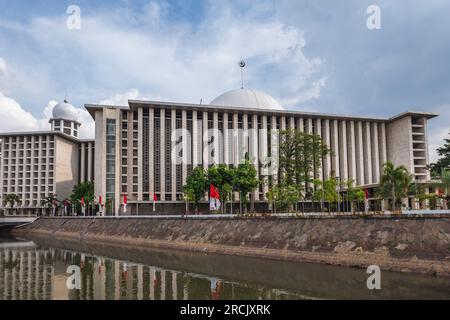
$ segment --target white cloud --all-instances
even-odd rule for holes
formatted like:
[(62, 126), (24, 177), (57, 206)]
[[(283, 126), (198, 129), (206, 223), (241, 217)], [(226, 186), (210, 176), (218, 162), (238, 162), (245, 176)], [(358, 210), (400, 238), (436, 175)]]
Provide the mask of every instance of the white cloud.
[(450, 105), (445, 105), (432, 108), (427, 108), (439, 113), (439, 117), (434, 119), (430, 120), (428, 127), (429, 144), (430, 162), (435, 162), (439, 157), (437, 153), (437, 148), (441, 147), (444, 143), (444, 139), (448, 139), (450, 131), (450, 124), (448, 120), (450, 117)]
[[(57, 102), (55, 101), (49, 101), (46, 107), (43, 108), (42, 117), (37, 118), (27, 111), (14, 99), (6, 96), (0, 91), (0, 132), (11, 132), (34, 131), (46, 131), (50, 130), (49, 119), (51, 118), (53, 109)], [(93, 120), (89, 113), (86, 110), (73, 107), (78, 116), (78, 120), (83, 124), (80, 128), (80, 138), (94, 138), (95, 129), (94, 131), (95, 125)]]
[(0, 91), (0, 132), (17, 131), (21, 131), (38, 130), (39, 126), (37, 119), (30, 113), (24, 110), (18, 102), (11, 98), (6, 96)]
[[(181, 22), (166, 21), (169, 5), (151, 2), (140, 12), (103, 13), (98, 11), (95, 15), (83, 14), (82, 30), (71, 31), (64, 28), (65, 22), (63, 18), (34, 18), (25, 32), (44, 53), (46, 61), (58, 61), (58, 63), (48, 63), (45, 70), (41, 70), (39, 78), (57, 79), (40, 82), (54, 87), (53, 92), (68, 90), (73, 93), (76, 86), (84, 95), (89, 90), (86, 99), (92, 101), (99, 100), (102, 95), (120, 92), (120, 86), (133, 87), (144, 95), (155, 91), (161, 99), (179, 102), (199, 102), (201, 98), (208, 102), (221, 93), (240, 87), (240, 72), (237, 62), (243, 57), (248, 61), (245, 76), (246, 87), (263, 90), (286, 103), (288, 108), (309, 99), (317, 99), (321, 90), (311, 93), (311, 82), (320, 81), (323, 62), (320, 58), (305, 56), (304, 51), (306, 44), (302, 31), (271, 18), (260, 19), (255, 13), (243, 14), (226, 2), (210, 3), (201, 24), (195, 26)], [(252, 11), (262, 15), (268, 10), (264, 4), (255, 3)], [(148, 21), (137, 27), (128, 21)], [(70, 76), (60, 77), (61, 73)]]
[(6, 63), (4, 59), (0, 57), (0, 76), (1, 76), (5, 75), (7, 70)]
[(139, 90), (132, 88), (134, 89), (130, 89), (128, 92), (122, 93), (118, 93), (107, 99), (103, 100), (100, 101), (99, 104), (104, 105), (113, 105), (124, 106), (128, 106), (128, 100), (149, 100), (141, 96)]

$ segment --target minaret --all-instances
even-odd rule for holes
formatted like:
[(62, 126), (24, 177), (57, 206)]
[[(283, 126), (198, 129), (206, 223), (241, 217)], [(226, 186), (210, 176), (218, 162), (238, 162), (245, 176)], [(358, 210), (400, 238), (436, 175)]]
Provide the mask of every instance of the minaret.
[(57, 103), (53, 109), (53, 117), (48, 121), (51, 125), (51, 130), (61, 132), (70, 136), (78, 138), (79, 134), (79, 128), (82, 124), (78, 122), (77, 117), (76, 108), (72, 105), (65, 99), (63, 103)]

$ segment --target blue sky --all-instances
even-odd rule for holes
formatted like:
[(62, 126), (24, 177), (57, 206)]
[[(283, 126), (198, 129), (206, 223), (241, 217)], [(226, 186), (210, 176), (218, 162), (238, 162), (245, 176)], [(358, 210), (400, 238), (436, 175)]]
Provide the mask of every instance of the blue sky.
[[(417, 0), (377, 1), (354, 0), (340, 1), (285, 0), (281, 1), (257, 0), (234, 1), (166, 0), (66, 1), (56, 0), (50, 1), (0, 0), (0, 131), (45, 128), (52, 106), (67, 94), (71, 103), (78, 107), (81, 120), (90, 121), (82, 107), (85, 103), (125, 103), (127, 98), (190, 102), (209, 101), (222, 92), (240, 87), (240, 75), (237, 63), (242, 57), (247, 60), (246, 86), (268, 92), (281, 102), (287, 109), (387, 117), (408, 110), (435, 111), (442, 116), (430, 123), (431, 156), (435, 157), (434, 150), (450, 130), (450, 80), (448, 59), (450, 55), (450, 2), (442, 0), (421, 1)], [(73, 4), (81, 7), (81, 30), (67, 30), (67, 7)], [(381, 30), (367, 30), (367, 6), (377, 4), (381, 10)], [(84, 136), (91, 136), (93, 127), (91, 121), (84, 126)]]

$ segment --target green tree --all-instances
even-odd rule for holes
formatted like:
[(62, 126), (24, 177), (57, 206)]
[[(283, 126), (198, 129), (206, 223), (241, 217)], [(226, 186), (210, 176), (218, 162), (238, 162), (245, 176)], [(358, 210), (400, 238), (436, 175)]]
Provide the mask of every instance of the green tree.
[[(257, 172), (254, 166), (250, 161), (247, 153), (243, 162), (238, 165), (234, 170), (233, 181), (233, 189), (240, 193), (240, 203), (244, 205), (244, 212), (247, 213), (248, 193), (254, 190), (259, 184), (257, 177)], [(241, 215), (242, 213), (242, 207), (241, 209)]]
[(95, 203), (94, 183), (92, 182), (83, 182), (79, 184), (74, 186), (70, 198), (70, 202), (76, 207), (76, 211), (81, 210), (81, 206), (80, 202), (83, 197), (84, 197), (84, 202), (87, 208), (93, 210), (92, 207)]
[(450, 170), (448, 170), (442, 169), (440, 176), (440, 182), (436, 184), (437, 187), (443, 190), (444, 208), (447, 209), (449, 208), (450, 196)]
[(21, 203), (21, 199), (20, 199), (19, 195), (15, 194), (6, 194), (4, 198), (4, 204), (5, 208), (9, 203), (11, 210), (12, 210), (15, 205)]
[(272, 187), (270, 191), (266, 195), (269, 201), (275, 204), (274, 212), (277, 208), (282, 209), (286, 209), (290, 213), (293, 209), (295, 204), (299, 201), (300, 197), (297, 187), (294, 185), (279, 184), (281, 185), (276, 185)]
[(208, 177), (206, 172), (200, 167), (196, 167), (188, 176), (186, 180), (186, 184), (183, 187), (183, 191), (187, 200), (194, 203), (195, 209), (195, 213), (198, 214), (199, 205), (201, 201), (204, 197), (208, 189)]
[(364, 201), (365, 197), (365, 193), (363, 189), (361, 187), (355, 186), (355, 181), (351, 179), (344, 181), (344, 183), (346, 188), (346, 192), (347, 198), (351, 205), (351, 211), (353, 214), (355, 207), (355, 206)]
[[(49, 194), (48, 196), (44, 198), (41, 202), (44, 207), (51, 209), (54, 203), (56, 203), (56, 205), (58, 205), (59, 201), (56, 194)], [(56, 208), (55, 209), (56, 211)]]
[(330, 153), (328, 146), (323, 141), (320, 136), (291, 129), (280, 131), (279, 166), (279, 173), (281, 184), (292, 185), (296, 185), (299, 192), (305, 191), (306, 198), (314, 198), (314, 190), (315, 178), (317, 178), (321, 169), (323, 157)]
[(224, 214), (225, 212), (225, 207), (228, 200), (228, 196), (232, 191), (234, 175), (234, 169), (230, 168), (226, 164), (221, 164), (217, 166), (213, 166), (208, 169), (208, 182), (218, 188), (219, 192), (220, 200), (222, 207), (221, 209)]
[(450, 169), (450, 139), (448, 139), (450, 138), (444, 139), (444, 145), (441, 147), (437, 149), (437, 154), (438, 152), (439, 157), (438, 161), (436, 163), (432, 163), (429, 167), (430, 168), (432, 177), (436, 179), (439, 179), (443, 169), (448, 170), (446, 169)]
[(323, 181), (318, 179), (314, 180), (314, 187), (315, 185), (313, 196), (313, 200), (321, 202), (321, 210), (325, 209), (324, 208), (324, 202), (328, 203), (328, 211), (332, 210), (331, 209), (331, 204), (338, 202), (337, 183), (336, 178), (332, 177)]
[(395, 211), (397, 207), (397, 204), (401, 204), (401, 200), (408, 195), (409, 189), (412, 182), (412, 177), (404, 166), (395, 167), (393, 163), (388, 162), (383, 165), (383, 171), (382, 175), (380, 179), (380, 184), (377, 190), (377, 195), (384, 199), (391, 199), (393, 211)]

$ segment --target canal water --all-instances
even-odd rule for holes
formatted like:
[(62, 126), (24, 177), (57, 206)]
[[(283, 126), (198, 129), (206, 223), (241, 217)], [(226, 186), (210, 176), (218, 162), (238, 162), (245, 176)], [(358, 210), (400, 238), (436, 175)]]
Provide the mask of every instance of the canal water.
[[(369, 275), (362, 269), (264, 260), (251, 258), (160, 250), (139, 249), (131, 247), (92, 243), (72, 242), (36, 238), (20, 239), (0, 234), (0, 300), (64, 300), (68, 299), (79, 300), (178, 300), (182, 299), (205, 300), (229, 300), (258, 299), (262, 300), (333, 299), (450, 299), (450, 279), (431, 276), (386, 272), (381, 273), (381, 290), (372, 291), (367, 288), (366, 281)], [(69, 281), (69, 285), (80, 285), (75, 288), (69, 288), (67, 282), (69, 276), (68, 269), (71, 267), (79, 270), (79, 281)]]

